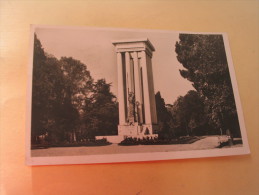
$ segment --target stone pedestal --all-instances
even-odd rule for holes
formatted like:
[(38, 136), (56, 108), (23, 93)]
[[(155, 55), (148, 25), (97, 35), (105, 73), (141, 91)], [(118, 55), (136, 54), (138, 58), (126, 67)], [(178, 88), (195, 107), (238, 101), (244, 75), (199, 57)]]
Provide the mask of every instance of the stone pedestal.
[(140, 136), (149, 136), (154, 134), (158, 129), (158, 125), (143, 125), (135, 124), (133, 125), (118, 125), (118, 135), (128, 136), (129, 137)]

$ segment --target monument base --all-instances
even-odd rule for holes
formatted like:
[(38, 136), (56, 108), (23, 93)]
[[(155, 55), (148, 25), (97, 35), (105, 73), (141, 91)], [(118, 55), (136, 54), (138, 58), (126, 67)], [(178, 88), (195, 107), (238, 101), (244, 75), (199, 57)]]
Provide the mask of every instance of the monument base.
[(141, 125), (137, 123), (130, 125), (118, 125), (118, 135), (125, 135), (123, 136), (133, 137), (143, 135), (153, 135), (158, 129), (158, 125), (144, 124)]
[(106, 138), (105, 139), (109, 142), (112, 143), (119, 143), (125, 139), (125, 138), (129, 137), (142, 139), (145, 138), (151, 138), (153, 139), (158, 137), (158, 134), (154, 134), (158, 129), (158, 125), (148, 125), (146, 124), (140, 125), (137, 123), (136, 123), (132, 125), (118, 125), (118, 135), (110, 136), (97, 136), (95, 137), (97, 140)]
[(95, 136), (95, 139), (98, 140), (105, 139), (109, 142), (114, 144), (118, 144), (119, 143), (125, 139), (125, 137), (121, 135), (116, 135), (112, 136)]

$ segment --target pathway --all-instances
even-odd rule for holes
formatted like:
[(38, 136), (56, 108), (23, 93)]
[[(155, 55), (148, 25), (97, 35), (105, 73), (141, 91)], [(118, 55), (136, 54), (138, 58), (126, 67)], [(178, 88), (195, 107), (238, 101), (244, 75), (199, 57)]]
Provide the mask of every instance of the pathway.
[(147, 145), (125, 146), (120, 146), (116, 144), (109, 145), (107, 146), (81, 147), (60, 147), (44, 149), (38, 149), (32, 150), (32, 156), (34, 157), (45, 156), (68, 156), (87, 155), (110, 154), (133, 153), (159, 152), (179, 151), (194, 150), (212, 149), (217, 147), (219, 145), (218, 140), (218, 136), (209, 136), (190, 144), (186, 144), (166, 145)]

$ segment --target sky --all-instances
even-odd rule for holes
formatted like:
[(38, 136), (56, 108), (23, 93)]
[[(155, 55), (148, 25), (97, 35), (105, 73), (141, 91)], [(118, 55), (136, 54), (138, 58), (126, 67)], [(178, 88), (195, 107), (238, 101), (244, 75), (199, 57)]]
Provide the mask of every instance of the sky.
[(175, 50), (175, 44), (178, 40), (179, 34), (178, 32), (166, 31), (144, 30), (114, 29), (74, 27), (36, 27), (35, 32), (41, 42), (42, 46), (46, 52), (53, 55), (59, 59), (64, 56), (73, 58), (79, 60), (86, 65), (95, 81), (99, 79), (105, 78), (106, 82), (111, 84), (111, 91), (117, 96), (117, 67), (115, 47), (111, 42), (115, 40), (141, 38), (148, 38), (155, 48), (152, 59), (155, 93), (159, 91), (166, 104), (172, 104), (176, 100), (178, 96), (184, 96), (188, 91), (193, 89), (191, 83), (180, 75), (179, 69), (183, 69), (182, 65), (177, 61)]

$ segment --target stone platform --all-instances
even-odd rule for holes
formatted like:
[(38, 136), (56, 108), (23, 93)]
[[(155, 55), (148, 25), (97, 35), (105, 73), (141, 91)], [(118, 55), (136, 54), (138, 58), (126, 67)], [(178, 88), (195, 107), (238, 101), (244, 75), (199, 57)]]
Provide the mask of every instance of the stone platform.
[(158, 126), (156, 125), (152, 125), (144, 124), (140, 125), (137, 123), (132, 124), (134, 125), (118, 125), (118, 135), (125, 135), (130, 137), (134, 137), (140, 135), (152, 135), (158, 128)]
[(147, 138), (153, 138), (153, 139), (158, 137), (158, 134), (153, 134), (151, 135), (135, 135), (131, 136), (123, 135), (107, 136), (98, 136), (94, 137), (97, 139), (95, 140), (105, 139), (109, 142), (114, 144), (118, 144), (126, 138), (129, 137), (140, 139)]
[(115, 135), (113, 136), (95, 136), (95, 139), (98, 140), (105, 139), (109, 142), (112, 143), (117, 144), (124, 140), (125, 137), (121, 135)]
[(132, 124), (134, 125), (118, 125), (118, 135), (110, 136), (96, 136), (95, 138), (98, 140), (103, 139), (105, 138), (108, 142), (113, 143), (119, 143), (128, 137), (140, 139), (147, 138), (157, 138), (158, 136), (158, 134), (154, 134), (153, 132), (157, 130), (158, 126), (156, 125), (140, 125), (136, 123)]

